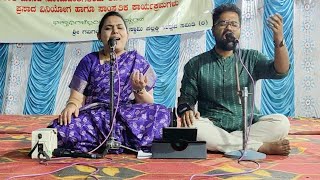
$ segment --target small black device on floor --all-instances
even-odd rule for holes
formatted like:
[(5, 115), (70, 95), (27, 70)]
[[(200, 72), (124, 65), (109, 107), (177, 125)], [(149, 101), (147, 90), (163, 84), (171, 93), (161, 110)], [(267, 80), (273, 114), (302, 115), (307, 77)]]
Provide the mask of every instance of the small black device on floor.
[(99, 154), (92, 154), (80, 152), (75, 151), (67, 149), (61, 148), (57, 148), (53, 151), (52, 155), (56, 157), (71, 157), (76, 158), (80, 157), (81, 158), (85, 158), (98, 159), (103, 158), (103, 156)]
[(163, 140), (157, 140), (153, 141), (151, 150), (152, 152), (152, 158), (160, 158), (165, 159), (170, 158), (174, 159), (175, 158), (180, 159), (184, 158), (189, 159), (207, 159), (206, 141), (196, 141), (197, 133), (197, 128), (184, 128), (172, 127), (168, 127), (163, 129)]
[(175, 141), (196, 141), (197, 135), (197, 129), (195, 128), (185, 128), (179, 127), (181, 128), (175, 127), (168, 127), (163, 129), (163, 140), (166, 141), (174, 142)]

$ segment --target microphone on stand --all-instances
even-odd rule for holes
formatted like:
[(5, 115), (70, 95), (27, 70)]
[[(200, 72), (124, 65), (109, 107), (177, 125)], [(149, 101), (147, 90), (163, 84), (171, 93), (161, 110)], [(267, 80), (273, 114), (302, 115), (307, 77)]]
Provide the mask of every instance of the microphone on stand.
[[(248, 115), (247, 111), (248, 97), (249, 93), (248, 91), (248, 87), (243, 87), (243, 90), (240, 89), (239, 71), (238, 66), (238, 62), (235, 63), (236, 81), (237, 89), (237, 93), (239, 97), (239, 102), (242, 106), (242, 119), (243, 123), (242, 132), (242, 150), (237, 150), (225, 153), (225, 156), (234, 158), (238, 158), (240, 160), (251, 160), (264, 159), (266, 158), (266, 154), (258, 152), (253, 150), (247, 149), (247, 143), (249, 134), (248, 127)], [(239, 42), (239, 41), (232, 32), (227, 32), (225, 35), (227, 41), (232, 42), (233, 42), (234, 46), (234, 51), (236, 60), (238, 60), (239, 62), (243, 61), (241, 59), (240, 50), (239, 48), (236, 52), (236, 47)]]
[(111, 130), (110, 137), (108, 137), (108, 141), (106, 143), (106, 147), (103, 153), (103, 157), (104, 156), (108, 153), (110, 149), (119, 149), (121, 145), (121, 143), (115, 140), (114, 135), (114, 129), (113, 124), (115, 123), (114, 116), (114, 74), (115, 73), (113, 65), (116, 58), (115, 48), (117, 44), (117, 40), (120, 40), (120, 38), (114, 37), (110, 37), (108, 41), (108, 43), (110, 50), (110, 63), (111, 67), (110, 74), (110, 117), (111, 127), (110, 132)]
[(117, 40), (120, 40), (120, 38), (112, 37), (108, 40), (108, 44), (111, 50), (115, 50), (113, 49), (115, 48), (117, 44)]
[(238, 43), (239, 43), (239, 41), (234, 35), (234, 33), (230, 32), (229, 32), (225, 34), (226, 39), (231, 42)]
[(108, 41), (108, 45), (110, 50), (109, 54), (110, 52), (109, 56), (110, 54), (110, 62), (113, 66), (113, 62), (116, 60), (116, 56), (115, 49), (117, 44), (117, 40), (120, 40), (120, 38), (114, 37), (110, 37)]

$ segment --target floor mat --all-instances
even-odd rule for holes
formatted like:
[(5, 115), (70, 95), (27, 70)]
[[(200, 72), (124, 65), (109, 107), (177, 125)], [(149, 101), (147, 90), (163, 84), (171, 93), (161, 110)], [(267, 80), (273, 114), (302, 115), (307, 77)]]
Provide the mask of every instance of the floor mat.
[[(52, 174), (33, 177), (26, 177), (18, 179), (84, 179), (98, 168), (95, 176), (100, 179), (132, 179), (136, 180), (151, 179), (189, 179), (195, 174), (202, 174), (241, 173), (256, 168), (256, 164), (249, 162), (243, 162), (240, 164), (235, 160), (224, 157), (223, 154), (209, 153), (207, 160), (187, 159), (137, 159), (135, 154), (125, 154), (115, 155), (109, 154), (103, 159), (96, 160), (79, 158), (74, 158), (51, 161), (47, 165), (41, 164), (36, 160), (28, 158), (27, 155), (31, 147), (31, 132), (39, 128), (46, 127), (51, 120), (58, 116), (0, 116), (0, 180), (19, 175), (40, 174), (50, 172)], [(253, 173), (233, 176), (224, 175), (213, 179), (279, 179), (283, 180), (288, 179), (320, 179), (320, 135), (309, 133), (319, 131), (320, 120), (303, 118), (290, 118), (292, 124), (289, 137), (292, 148), (291, 153), (288, 157), (278, 156), (267, 156), (267, 159), (259, 161), (261, 168)], [(194, 180), (207, 179), (209, 177), (195, 177)], [(58, 169), (65, 168), (61, 170)]]

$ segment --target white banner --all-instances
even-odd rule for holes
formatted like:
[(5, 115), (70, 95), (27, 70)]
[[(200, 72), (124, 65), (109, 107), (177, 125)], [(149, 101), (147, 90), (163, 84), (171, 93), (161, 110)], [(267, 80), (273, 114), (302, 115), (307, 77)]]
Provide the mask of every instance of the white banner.
[(127, 24), (130, 38), (179, 34), (210, 29), (212, 24), (211, 16), (212, 6), (212, 0), (138, 0), (123, 0), (119, 1), (113, 0), (13, 0), (9, 1), (0, 1), (0, 20), (2, 28), (0, 28), (0, 43), (21, 43), (44, 42), (61, 42), (80, 41), (97, 40), (97, 35), (99, 22), (103, 15), (110, 11), (116, 11), (123, 15)]

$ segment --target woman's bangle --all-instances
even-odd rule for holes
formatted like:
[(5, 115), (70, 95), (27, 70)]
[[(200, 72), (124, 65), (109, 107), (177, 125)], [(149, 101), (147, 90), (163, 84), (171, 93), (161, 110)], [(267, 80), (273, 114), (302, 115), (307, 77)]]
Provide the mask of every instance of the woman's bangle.
[(145, 91), (145, 88), (140, 89), (134, 90), (133, 88), (133, 93), (138, 94), (143, 94), (143, 91)]
[(70, 104), (72, 104), (76, 106), (78, 108), (79, 108), (77, 104), (73, 101), (68, 101), (66, 105), (67, 106)]

